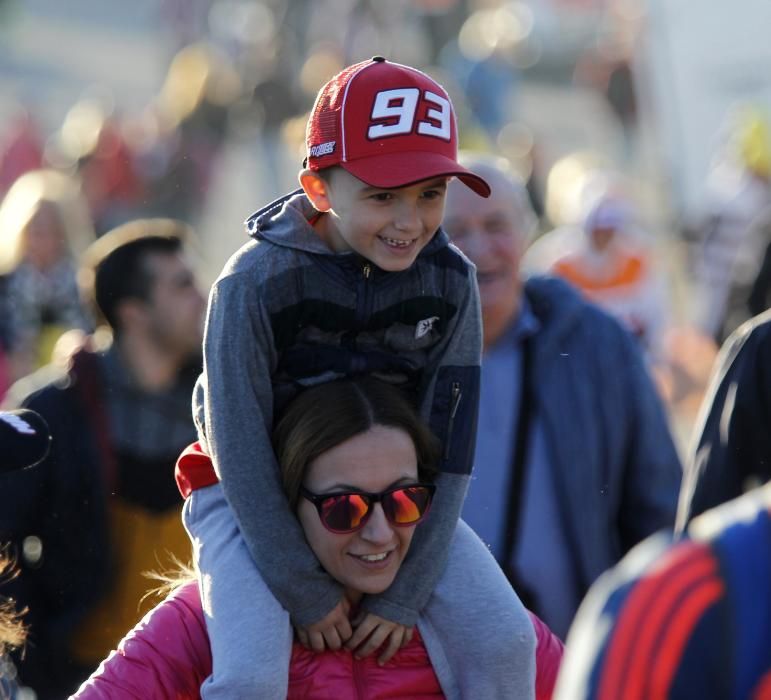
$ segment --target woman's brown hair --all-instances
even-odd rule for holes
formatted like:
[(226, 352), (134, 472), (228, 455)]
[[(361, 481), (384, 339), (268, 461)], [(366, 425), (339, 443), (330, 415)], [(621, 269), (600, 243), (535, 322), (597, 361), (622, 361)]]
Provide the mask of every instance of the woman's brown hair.
[[(414, 445), (418, 462), (418, 474), (421, 481), (431, 482), (436, 477), (441, 450), (439, 442), (422, 419), (406, 394), (400, 388), (368, 376), (364, 376), (320, 384), (307, 389), (289, 402), (275, 425), (273, 433), (273, 444), (280, 470), (283, 488), (292, 509), (296, 508), (299, 497), (299, 490), (311, 462), (323, 453), (377, 425), (400, 429), (409, 435)], [(149, 573), (149, 577), (161, 583), (148, 594), (161, 596), (196, 578), (194, 567), (177, 562), (176, 568), (168, 573)]]
[(283, 487), (292, 508), (296, 507), (300, 487), (311, 462), (325, 452), (377, 425), (404, 430), (412, 440), (416, 451), (420, 480), (432, 481), (436, 473), (440, 450), (437, 440), (426, 425), (407, 396), (400, 388), (369, 376), (362, 376), (317, 385), (307, 389), (291, 402), (276, 424), (273, 434), (273, 443), (281, 473)]

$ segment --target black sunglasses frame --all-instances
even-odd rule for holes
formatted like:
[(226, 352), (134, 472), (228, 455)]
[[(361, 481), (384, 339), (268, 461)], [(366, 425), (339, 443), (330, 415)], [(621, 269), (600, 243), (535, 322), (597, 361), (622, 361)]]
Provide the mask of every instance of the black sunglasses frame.
[[(390, 524), (396, 527), (406, 527), (413, 526), (421, 522), (429, 512), (436, 488), (435, 484), (429, 483), (416, 482), (395, 486), (378, 493), (373, 493), (361, 491), (349, 491), (318, 494), (312, 492), (303, 486), (300, 487), (300, 495), (315, 506), (321, 522), (326, 529), (335, 534), (349, 534), (357, 531), (364, 527), (371, 515), (375, 504), (382, 503), (382, 499), (395, 492), (418, 487), (428, 490), (428, 501), (425, 509), (418, 519), (409, 523), (397, 523), (392, 521), (384, 508), (384, 512)], [(331, 498), (337, 498), (343, 496), (359, 496), (364, 498), (369, 504), (368, 510), (362, 518), (358, 526), (350, 529), (341, 530), (332, 528), (326, 522), (323, 515), (323, 502)]]

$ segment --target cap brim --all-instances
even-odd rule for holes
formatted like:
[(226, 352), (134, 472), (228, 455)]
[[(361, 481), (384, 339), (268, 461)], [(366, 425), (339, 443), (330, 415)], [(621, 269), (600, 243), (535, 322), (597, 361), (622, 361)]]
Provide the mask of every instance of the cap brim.
[(480, 196), (487, 197), (492, 193), (490, 187), (484, 179), (463, 167), (450, 158), (431, 152), (420, 152), (412, 151), (371, 156), (357, 160), (340, 163), (341, 167), (370, 186), (390, 189), (408, 186), (429, 179), (444, 176), (454, 176)]

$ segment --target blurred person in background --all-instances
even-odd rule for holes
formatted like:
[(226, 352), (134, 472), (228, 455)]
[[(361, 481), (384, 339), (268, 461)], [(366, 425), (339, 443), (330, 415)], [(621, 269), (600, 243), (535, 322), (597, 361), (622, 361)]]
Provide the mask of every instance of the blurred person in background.
[(594, 200), (585, 213), (581, 229), (574, 232), (579, 239), (573, 243), (573, 249), (561, 255), (552, 263), (549, 271), (569, 282), (589, 300), (597, 304), (622, 322), (639, 341), (648, 359), (653, 362), (661, 358), (663, 334), (669, 323), (669, 304), (661, 275), (657, 272), (651, 242), (640, 228), (634, 207), (627, 198), (617, 193), (607, 192)]
[(677, 529), (682, 532), (692, 519), (707, 510), (735, 498), (753, 487), (771, 480), (771, 310), (744, 323), (725, 342), (716, 361), (711, 381), (694, 432), (695, 441), (685, 468), (678, 512)]
[(726, 328), (737, 328), (752, 317), (761, 314), (771, 307), (771, 204), (753, 220), (747, 233), (748, 239), (756, 241), (759, 249), (759, 264), (753, 278), (752, 271), (748, 270), (746, 275), (741, 279), (734, 279), (730, 291), (728, 301), (728, 315), (726, 323)]
[(694, 250), (695, 318), (697, 326), (720, 344), (747, 317), (746, 306), (752, 284), (756, 277), (768, 242), (766, 229), (752, 226), (756, 218), (771, 205), (771, 136), (767, 117), (760, 109), (744, 105), (734, 110), (728, 117), (725, 140), (721, 143), (708, 176), (704, 220), (698, 232)]
[(207, 26), (207, 21), (212, 5), (216, 3), (212, 0), (159, 0), (157, 9), (158, 19), (164, 23), (173, 37), (173, 42), (176, 49), (180, 49), (199, 39), (205, 35)]
[[(751, 225), (750, 237), (756, 238), (765, 244), (762, 261), (746, 298), (746, 304), (743, 309), (739, 308), (734, 318), (735, 321), (744, 320), (762, 313), (771, 307), (771, 205), (760, 213)], [(740, 314), (743, 311), (745, 315), (744, 319)]]
[(524, 9), (520, 3), (502, 3), (499, 7), (487, 6), (483, 3), (475, 3), (480, 7), (469, 14), (459, 31), (442, 49), (438, 58), (440, 64), (457, 82), (475, 123), (482, 129), (491, 143), (495, 142), (501, 131), (511, 121), (511, 115), (517, 113), (516, 105), (520, 87), (520, 70), (518, 63), (520, 46), (529, 31), (533, 20), (522, 16)]
[(171, 554), (185, 561), (190, 556), (189, 541), (181, 523), (181, 502), (172, 473), (179, 452), (196, 437), (190, 413), (190, 396), (200, 369), (204, 301), (185, 253), (192, 234), (186, 225), (174, 220), (151, 219), (131, 221), (97, 240), (85, 254), (81, 277), (85, 292), (113, 334), (74, 338), (69, 349), (60, 346), (57, 362), (16, 383), (9, 394), (11, 402), (34, 409), (46, 419), (54, 438), (51, 453), (36, 469), (15, 473), (0, 483), (5, 505), (0, 511), (0, 541), (10, 541), (22, 569), (10, 592), (20, 605), (29, 608), (29, 644), (20, 665), (21, 679), (41, 697), (58, 699), (73, 691), (154, 601), (142, 599), (150, 586), (142, 572), (163, 568)]
[(63, 171), (76, 173), (82, 184), (82, 190), (87, 202), (98, 236), (130, 219), (146, 195), (134, 162), (135, 156), (124, 135), (123, 120), (111, 104), (112, 100), (107, 94), (100, 97), (89, 97), (76, 102), (68, 111), (60, 128), (46, 146), (46, 160)]
[(4, 195), (15, 181), (26, 172), (43, 168), (43, 135), (39, 126), (30, 109), (23, 105), (18, 105), (11, 117), (7, 126), (0, 135), (0, 197)]
[(228, 58), (209, 43), (202, 42), (185, 46), (173, 57), (161, 89), (144, 111), (126, 125), (127, 138), (131, 146), (138, 175), (145, 189), (140, 211), (147, 216), (169, 216), (193, 224), (197, 219), (206, 201), (227, 131), (230, 107), (241, 94), (240, 79)]
[[(16, 379), (32, 371), (49, 360), (54, 343), (62, 332), (71, 329), (91, 330), (92, 321), (79, 296), (76, 278), (77, 258), (95, 238), (93, 226), (77, 181), (64, 174), (51, 170), (35, 170), (27, 173), (16, 181), (0, 204), (0, 325), (2, 329), (2, 343), (9, 360), (10, 380)], [(5, 393), (0, 386), (0, 397)]]
[(467, 154), (463, 164), (481, 174), (492, 186), (490, 198), (476, 202), (451, 181), (443, 225), (455, 244), (477, 265), (484, 329), (479, 422), (473, 475), (462, 516), (485, 541), (524, 601), (563, 639), (588, 586), (637, 542), (661, 527), (673, 527), (681, 469), (664, 412), (634, 339), (617, 321), (581, 297), (559, 278), (521, 277), (520, 259), (536, 224), (523, 184), (512, 175), (507, 161)]
[(573, 84), (579, 87), (587, 87), (596, 91), (601, 95), (617, 120), (623, 137), (623, 155), (627, 164), (633, 167), (637, 149), (639, 113), (637, 79), (634, 56), (645, 11), (634, 11), (633, 4), (620, 0), (612, 0), (605, 5), (595, 40), (582, 50), (577, 59), (573, 75)]

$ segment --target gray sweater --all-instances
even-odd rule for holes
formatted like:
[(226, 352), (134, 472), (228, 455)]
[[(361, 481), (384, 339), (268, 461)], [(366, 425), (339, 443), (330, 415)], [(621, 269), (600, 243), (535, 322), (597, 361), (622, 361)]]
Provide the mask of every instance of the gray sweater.
[(383, 594), (365, 598), (362, 607), (387, 619), (408, 625), (414, 624), (444, 569), (448, 547), (462, 506), (472, 466), (478, 402), (481, 347), (481, 320), (474, 266), (453, 246), (440, 228), (409, 269), (401, 272), (385, 272), (354, 253), (334, 254), (316, 234), (308, 221), (317, 214), (300, 190), (278, 200), (249, 218), (246, 225), (253, 240), (243, 246), (228, 262), (210, 292), (204, 343), (204, 370), (194, 391), (193, 404), (199, 438), (212, 459), (242, 534), (264, 580), (296, 624), (309, 625), (321, 619), (340, 601), (340, 585), (325, 573), (311, 551), (283, 493), (270, 437), (274, 414), (304, 386), (361, 373), (383, 374), (413, 392), (426, 419), (444, 446), (437, 491), (430, 518), (416, 530), (411, 549), (393, 585)]

